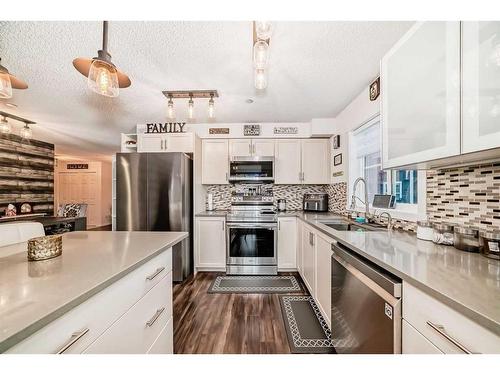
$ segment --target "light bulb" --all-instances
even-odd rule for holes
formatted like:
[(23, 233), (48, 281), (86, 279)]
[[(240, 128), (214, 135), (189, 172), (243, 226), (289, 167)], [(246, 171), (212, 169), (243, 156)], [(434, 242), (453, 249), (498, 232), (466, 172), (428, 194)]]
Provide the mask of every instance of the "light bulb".
[(263, 90), (267, 88), (267, 77), (264, 69), (256, 69), (255, 72), (255, 88), (259, 90)]
[(90, 89), (95, 92), (101, 95), (111, 97), (117, 97), (119, 94), (119, 87), (118, 82), (117, 71), (115, 67), (108, 63), (100, 60), (95, 59), (92, 63), (90, 68), (87, 82)]
[(268, 21), (255, 21), (255, 26), (257, 37), (257, 38), (262, 40), (266, 40), (270, 38), (272, 34), (272, 23)]
[(0, 123), (0, 132), (4, 134), (6, 134), (11, 133), (12, 129), (10, 122), (9, 124), (5, 117), (3, 117)]
[(214, 119), (215, 117), (215, 106), (213, 96), (212, 94), (211, 97), (209, 101), (208, 108), (208, 116), (210, 119)]
[(260, 40), (255, 43), (254, 48), (253, 54), (254, 62), (254, 67), (257, 69), (262, 69), (266, 68), (268, 60), (269, 52), (269, 45), (264, 41)]
[(191, 97), (188, 102), (188, 119), (193, 120), (194, 118), (194, 102)]
[(175, 119), (175, 111), (173, 102), (172, 98), (169, 98), (168, 104), (167, 107), (167, 117), (170, 119)]
[(30, 128), (27, 123), (20, 131), (20, 136), (25, 139), (31, 139), (33, 134), (31, 128)]
[(12, 90), (11, 81), (9, 76), (7, 73), (0, 71), (0, 98), (7, 99), (12, 97)]

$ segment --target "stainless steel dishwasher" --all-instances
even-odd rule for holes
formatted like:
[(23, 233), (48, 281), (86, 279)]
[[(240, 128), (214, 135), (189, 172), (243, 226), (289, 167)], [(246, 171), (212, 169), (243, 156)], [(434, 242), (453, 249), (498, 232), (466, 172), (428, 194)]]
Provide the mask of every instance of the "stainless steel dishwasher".
[(331, 324), (332, 338), (337, 353), (364, 353), (368, 354), (401, 353), (401, 280), (369, 261), (356, 254), (339, 244), (335, 243), (332, 245), (331, 288)]

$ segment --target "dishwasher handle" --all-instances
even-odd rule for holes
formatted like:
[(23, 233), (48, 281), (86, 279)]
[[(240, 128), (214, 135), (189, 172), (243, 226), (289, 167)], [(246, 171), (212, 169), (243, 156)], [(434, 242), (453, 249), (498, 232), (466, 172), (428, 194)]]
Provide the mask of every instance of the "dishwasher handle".
[[(333, 243), (331, 246), (333, 254), (332, 257), (338, 262), (348, 269), (350, 268), (356, 270), (395, 298), (401, 298), (402, 294), (402, 287), (401, 280), (390, 274), (378, 269), (367, 260), (363, 260), (349, 252), (349, 251), (342, 248), (337, 243)], [(355, 271), (351, 271), (352, 273), (356, 273)]]

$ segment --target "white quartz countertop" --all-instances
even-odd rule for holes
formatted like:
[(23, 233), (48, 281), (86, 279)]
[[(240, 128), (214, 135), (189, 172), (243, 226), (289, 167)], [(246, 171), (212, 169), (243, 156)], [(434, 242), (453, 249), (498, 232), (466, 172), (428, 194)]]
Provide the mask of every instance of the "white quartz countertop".
[(0, 353), (22, 340), (146, 262), (155, 256), (181, 241), (189, 235), (185, 232), (125, 232), (88, 231), (84, 232), (71, 232), (63, 235), (63, 254), (59, 257), (43, 261), (27, 262), (27, 243), (23, 243), (0, 247)]
[(323, 224), (322, 221), (341, 217), (330, 214), (320, 214), (298, 213), (299, 218), (336, 240), (356, 253), (424, 291), (492, 331), (500, 336), (500, 261), (487, 258), (477, 253), (470, 253), (458, 250), (451, 246), (437, 245), (431, 242), (417, 239), (415, 235), (401, 231), (367, 231), (363, 232), (349, 231), (338, 231)]

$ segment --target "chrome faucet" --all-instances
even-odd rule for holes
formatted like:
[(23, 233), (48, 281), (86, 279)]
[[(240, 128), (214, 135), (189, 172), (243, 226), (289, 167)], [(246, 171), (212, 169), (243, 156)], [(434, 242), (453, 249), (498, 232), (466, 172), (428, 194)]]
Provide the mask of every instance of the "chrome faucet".
[[(367, 222), (370, 214), (369, 211), (368, 193), (367, 188), (367, 184), (365, 179), (361, 177), (360, 177), (355, 180), (353, 187), (353, 193), (352, 195), (350, 209), (354, 211), (356, 208), (356, 199), (358, 200), (365, 205), (365, 218)], [(364, 184), (364, 190), (365, 200), (364, 201), (360, 199), (360, 198), (356, 196), (356, 191), (358, 183), (362, 181)]]
[(389, 212), (384, 211), (378, 215), (378, 218), (381, 219), (383, 215), (386, 215), (387, 217), (388, 222), (387, 223), (387, 229), (390, 230), (391, 230), (393, 226), (392, 221), (392, 217)]

